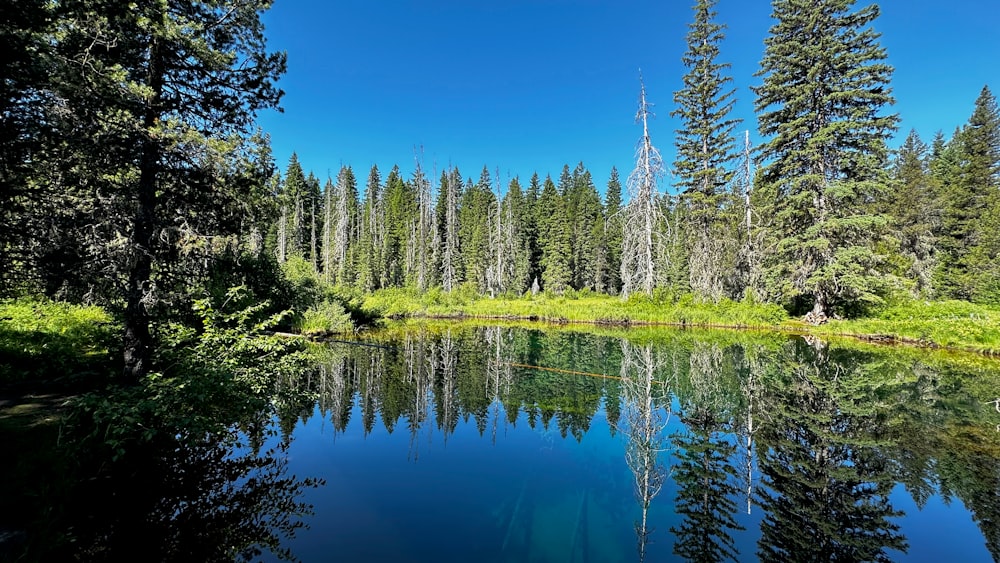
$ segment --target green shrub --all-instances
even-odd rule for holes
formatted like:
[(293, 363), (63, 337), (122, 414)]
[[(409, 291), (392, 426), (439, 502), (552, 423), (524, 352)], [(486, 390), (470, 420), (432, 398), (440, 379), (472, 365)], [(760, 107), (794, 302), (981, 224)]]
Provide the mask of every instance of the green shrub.
[(329, 334), (349, 332), (353, 330), (352, 317), (338, 301), (325, 301), (306, 310), (298, 326), (299, 331), (303, 334), (309, 336), (320, 336)]

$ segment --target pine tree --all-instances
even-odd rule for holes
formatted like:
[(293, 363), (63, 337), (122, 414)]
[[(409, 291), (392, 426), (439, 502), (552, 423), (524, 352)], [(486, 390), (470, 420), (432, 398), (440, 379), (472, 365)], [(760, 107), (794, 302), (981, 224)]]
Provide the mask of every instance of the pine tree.
[(283, 226), (284, 238), (283, 247), (287, 255), (305, 256), (305, 231), (304, 203), (307, 197), (308, 188), (306, 178), (296, 153), (293, 152), (286, 168), (285, 176), (280, 198), (280, 205), (282, 209), (282, 215), (287, 223)]
[(763, 158), (769, 161), (760, 172), (771, 207), (766, 211), (776, 238), (776, 251), (771, 258), (769, 277), (777, 297), (812, 307), (811, 318), (819, 323), (835, 310), (850, 313), (866, 302), (879, 302), (885, 282), (876, 245), (887, 224), (886, 218), (875, 213), (870, 202), (882, 200), (885, 187), (882, 175), (887, 154), (885, 143), (898, 120), (896, 115), (883, 115), (883, 107), (894, 102), (888, 87), (893, 68), (885, 62), (886, 52), (879, 44), (879, 35), (869, 25), (880, 15), (877, 4), (850, 13), (855, 0), (819, 0), (812, 2), (773, 0), (775, 22), (765, 43), (765, 53), (758, 76), (763, 76), (763, 85), (754, 88), (761, 135), (770, 138), (760, 147)]
[(528, 188), (525, 194), (525, 226), (524, 230), (528, 257), (528, 284), (533, 287), (535, 281), (541, 279), (541, 256), (538, 203), (541, 190), (541, 184), (537, 172), (534, 172), (529, 182)]
[(893, 220), (893, 231), (898, 241), (900, 253), (906, 262), (905, 269), (901, 274), (914, 282), (913, 291), (915, 296), (933, 296), (932, 276), (936, 265), (936, 244), (934, 233), (938, 219), (927, 158), (928, 147), (920, 138), (916, 131), (912, 130), (899, 150), (894, 171), (895, 188), (888, 214)]
[(541, 258), (540, 262), (542, 283), (545, 290), (559, 295), (569, 288), (571, 273), (569, 261), (570, 253), (570, 235), (567, 212), (562, 196), (548, 175), (544, 182), (541, 194), (538, 201), (539, 243), (541, 250)]
[(459, 237), (466, 283), (473, 283), (478, 291), (484, 293), (489, 291), (489, 281), (487, 277), (487, 267), (491, 263), (489, 250), (490, 232), (490, 215), (495, 206), (495, 197), (491, 189), (492, 183), (488, 169), (484, 166), (479, 182), (474, 184), (468, 179), (461, 199), (459, 219)]
[(699, 0), (694, 7), (695, 17), (687, 35), (687, 50), (681, 60), (688, 70), (683, 79), (684, 87), (673, 95), (678, 108), (670, 114), (681, 119), (683, 128), (677, 130), (675, 172), (679, 178), (678, 186), (681, 190), (681, 204), (688, 207), (688, 224), (684, 226), (688, 240), (690, 285), (699, 296), (717, 301), (725, 292), (725, 279), (735, 266), (729, 258), (734, 258), (735, 239), (731, 224), (721, 222), (722, 208), (728, 205), (726, 188), (735, 174), (728, 166), (734, 159), (735, 140), (732, 132), (740, 120), (728, 118), (735, 101), (733, 89), (724, 90), (733, 78), (722, 74), (731, 65), (717, 62), (724, 26), (715, 22), (715, 0)]
[(617, 168), (613, 166), (608, 180), (605, 201), (605, 244), (607, 249), (608, 271), (606, 291), (612, 294), (617, 294), (621, 289), (622, 222), (621, 207), (622, 199), (622, 189)]
[[(601, 277), (606, 266), (606, 261), (600, 250), (603, 240), (603, 231), (597, 231), (595, 227), (603, 225), (603, 209), (591, 176), (581, 161), (569, 175), (568, 166), (564, 168), (560, 180), (560, 189), (566, 208), (570, 231), (570, 249), (571, 285), (574, 289), (595, 288), (603, 284)], [(566, 187), (561, 186), (565, 181)]]
[(400, 287), (406, 285), (412, 264), (407, 258), (407, 248), (410, 243), (413, 225), (417, 214), (417, 198), (413, 187), (402, 179), (398, 165), (393, 167), (386, 179), (384, 203), (385, 237), (383, 241), (382, 268), (382, 287)]
[(997, 231), (1000, 226), (1000, 111), (995, 97), (988, 87), (984, 87), (976, 101), (974, 111), (962, 134), (965, 158), (962, 169), (961, 181), (966, 191), (972, 195), (972, 209), (968, 211), (973, 215), (971, 246), (966, 264), (972, 276), (971, 300), (979, 302), (1000, 302), (1000, 240)]
[(385, 222), (380, 174), (377, 165), (373, 165), (370, 171), (365, 192), (362, 226), (358, 254), (358, 285), (369, 292), (382, 287), (382, 268), (383, 242), (385, 235)]
[(516, 294), (522, 294), (530, 285), (529, 272), (530, 249), (526, 235), (526, 216), (527, 212), (525, 198), (518, 178), (514, 177), (510, 182), (503, 203), (504, 214), (507, 228), (504, 234), (511, 239), (508, 243), (512, 254), (508, 261), (509, 265), (507, 274), (508, 278), (504, 280), (504, 286), (510, 291)]

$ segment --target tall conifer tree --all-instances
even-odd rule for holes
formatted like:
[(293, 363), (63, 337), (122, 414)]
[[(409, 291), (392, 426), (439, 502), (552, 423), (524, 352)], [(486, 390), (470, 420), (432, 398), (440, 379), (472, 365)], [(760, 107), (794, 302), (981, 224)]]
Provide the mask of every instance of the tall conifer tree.
[(761, 154), (767, 162), (762, 170), (763, 196), (768, 203), (776, 250), (771, 258), (768, 276), (775, 296), (812, 308), (810, 318), (819, 323), (836, 309), (848, 312), (863, 302), (878, 301), (883, 288), (882, 257), (876, 253), (877, 242), (888, 221), (873, 211), (870, 202), (882, 199), (885, 186), (883, 171), (887, 156), (886, 141), (899, 118), (884, 113), (884, 107), (894, 102), (889, 87), (892, 69), (871, 25), (880, 13), (877, 4), (853, 12), (854, 0), (773, 0), (773, 24), (758, 74), (764, 82), (755, 89), (760, 133), (769, 139), (761, 146)]
[(725, 204), (726, 189), (735, 172), (728, 166), (735, 158), (733, 130), (740, 121), (729, 117), (735, 100), (734, 89), (727, 86), (733, 79), (723, 74), (730, 64), (717, 62), (725, 25), (716, 23), (715, 0), (699, 0), (694, 7), (695, 17), (687, 35), (688, 47), (681, 61), (689, 69), (683, 78), (683, 88), (674, 94), (674, 100), (678, 107), (671, 115), (681, 118), (682, 126), (677, 132), (677, 157), (673, 164), (679, 178), (678, 185), (682, 190), (681, 203), (689, 207), (687, 231), (689, 246), (689, 275), (692, 289), (703, 297), (716, 300), (723, 295), (725, 276), (735, 268), (723, 260), (729, 253), (723, 252), (722, 245), (735, 246), (734, 233), (720, 225), (720, 210)]

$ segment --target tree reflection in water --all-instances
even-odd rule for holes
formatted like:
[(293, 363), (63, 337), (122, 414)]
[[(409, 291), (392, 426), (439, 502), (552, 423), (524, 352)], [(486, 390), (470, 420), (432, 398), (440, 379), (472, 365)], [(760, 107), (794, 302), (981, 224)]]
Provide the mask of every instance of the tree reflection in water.
[[(837, 347), (793, 337), (667, 330), (650, 335), (614, 337), (569, 332), (447, 325), (373, 337), (365, 345), (332, 347), (314, 382), (324, 418), (330, 417), (337, 434), (345, 432), (354, 406), (359, 410), (365, 436), (380, 422), (388, 432), (405, 424), (410, 433), (410, 461), (416, 461), (419, 443), (430, 443), (433, 432), (447, 438), (470, 424), (486, 443), (499, 447), (508, 436), (527, 441), (522, 430), (545, 434), (554, 442), (542, 450), (548, 464), (584, 442), (596, 413), (604, 413), (611, 436), (599, 439), (618, 448), (609, 459), (588, 457), (585, 463), (609, 467), (592, 483), (578, 475), (536, 486), (529, 476), (516, 478), (507, 513), (498, 544), (543, 541), (541, 518), (530, 518), (528, 513), (566, 506), (581, 522), (566, 522), (564, 532), (578, 543), (566, 559), (582, 561), (601, 527), (616, 521), (627, 536), (632, 512), (639, 561), (671, 553), (649, 545), (673, 537), (672, 553), (687, 561), (760, 560), (769, 561), (888, 561), (908, 548), (900, 530), (903, 515), (889, 497), (898, 482), (920, 508), (933, 496), (960, 499), (982, 532), (988, 550), (997, 560), (1000, 480), (1000, 441), (994, 429), (1000, 418), (992, 402), (999, 377), (995, 368), (966, 373), (965, 368), (930, 362), (914, 351)], [(673, 486), (674, 502), (656, 496)], [(667, 521), (671, 533), (653, 528)], [(524, 544), (522, 554), (541, 547)], [(521, 460), (527, 468), (543, 465)]]
[(674, 510), (684, 519), (680, 525), (671, 529), (677, 539), (673, 552), (688, 561), (711, 563), (729, 559), (737, 560), (739, 554), (731, 532), (745, 529), (735, 521), (737, 489), (736, 484), (736, 470), (732, 463), (735, 458), (736, 447), (730, 436), (733, 424), (733, 415), (723, 382), (725, 356), (721, 347), (712, 343), (696, 342), (691, 352), (688, 376), (691, 390), (681, 404), (681, 419), (686, 431), (673, 434), (672, 440), (679, 462), (672, 475), (678, 489)]
[(232, 441), (211, 440), (183, 444), (170, 440), (162, 440), (130, 451), (101, 473), (99, 478), (80, 487), (74, 502), (99, 509), (80, 512), (92, 515), (75, 523), (72, 532), (77, 539), (71, 558), (90, 561), (141, 561), (145, 560), (202, 561), (251, 560), (267, 552), (282, 559), (294, 559), (286, 543), (304, 523), (303, 518), (311, 513), (311, 507), (300, 500), (304, 489), (322, 485), (322, 480), (297, 478), (287, 474), (286, 445), (282, 443), (267, 451), (236, 450)]
[(781, 370), (773, 370), (768, 379), (767, 411), (771, 416), (761, 429), (758, 447), (764, 487), (759, 494), (759, 504), (765, 514), (758, 546), (758, 557), (764, 562), (816, 561), (891, 561), (889, 550), (906, 551), (907, 544), (896, 523), (890, 520), (903, 515), (891, 505), (889, 496), (894, 484), (883, 448), (886, 434), (877, 404), (868, 396), (851, 396), (864, 386), (868, 373), (863, 364), (850, 357), (842, 361), (831, 360), (828, 348), (820, 342), (797, 341), (787, 355)]
[(659, 456), (666, 451), (667, 442), (664, 433), (670, 417), (669, 387), (664, 381), (655, 379), (661, 371), (662, 364), (651, 345), (635, 346), (622, 339), (622, 359), (621, 366), (622, 394), (625, 402), (624, 415), (626, 422), (624, 433), (626, 445), (626, 461), (634, 477), (634, 492), (640, 507), (641, 517), (635, 523), (639, 561), (645, 561), (647, 544), (653, 531), (649, 523), (648, 515), (651, 502), (659, 494), (668, 475), (667, 465)]

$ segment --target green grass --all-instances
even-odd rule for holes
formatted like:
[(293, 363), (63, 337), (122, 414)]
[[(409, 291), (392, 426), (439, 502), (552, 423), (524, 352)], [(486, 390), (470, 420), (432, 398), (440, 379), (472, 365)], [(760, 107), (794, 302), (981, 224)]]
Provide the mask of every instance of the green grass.
[(0, 301), (0, 383), (15, 383), (39, 379), (50, 380), (71, 377), (90, 372), (107, 364), (109, 350), (118, 334), (108, 313), (99, 307), (38, 300)]
[(940, 347), (972, 351), (993, 355), (1000, 355), (1000, 309), (961, 301), (915, 302), (892, 305), (872, 317), (846, 320), (834, 320), (820, 327), (810, 327), (808, 331), (819, 334), (837, 334), (882, 339), (892, 339), (934, 347)]
[(465, 290), (447, 293), (435, 288), (421, 294), (408, 289), (388, 289), (369, 295), (363, 304), (366, 309), (377, 311), (387, 317), (464, 317), (506, 319), (528, 319), (552, 322), (581, 322), (601, 324), (632, 325), (658, 324), (691, 326), (770, 327), (779, 324), (788, 317), (780, 306), (748, 302), (723, 301), (719, 303), (701, 303), (686, 296), (677, 298), (667, 295), (650, 298), (637, 296), (624, 301), (616, 297), (587, 292), (569, 292), (560, 296), (544, 294), (533, 296), (491, 298), (476, 296)]
[(1000, 355), (1000, 309), (961, 301), (907, 302), (889, 306), (865, 318), (832, 321), (825, 325), (813, 326), (792, 318), (778, 305), (742, 301), (700, 302), (689, 296), (657, 295), (653, 297), (636, 296), (624, 301), (616, 297), (586, 292), (569, 292), (561, 296), (542, 294), (531, 296), (493, 298), (478, 296), (467, 287), (449, 293), (434, 288), (423, 293), (408, 289), (386, 289), (364, 296), (362, 307), (388, 318), (465, 318), (503, 320), (526, 319), (555, 323), (586, 323), (628, 326), (669, 325), (692, 327), (724, 327), (769, 329), (829, 336), (844, 336)]

